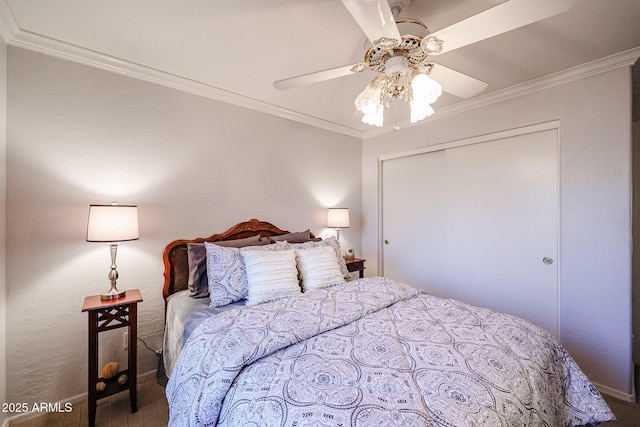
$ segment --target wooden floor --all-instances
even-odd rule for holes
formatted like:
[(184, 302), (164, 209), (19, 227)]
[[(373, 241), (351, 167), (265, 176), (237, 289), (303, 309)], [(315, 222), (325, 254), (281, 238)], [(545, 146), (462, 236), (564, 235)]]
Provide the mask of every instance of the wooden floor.
[[(164, 388), (157, 383), (155, 376), (147, 376), (138, 379), (138, 411), (134, 414), (130, 413), (128, 393), (124, 392), (98, 401), (96, 421), (96, 427), (159, 427), (166, 426), (168, 422), (168, 408), (164, 392)], [(9, 427), (84, 427), (88, 426), (87, 401), (73, 403), (73, 410), (69, 413), (50, 413), (26, 420), (11, 423)], [(640, 404), (629, 403), (604, 396), (619, 421), (602, 424), (603, 427), (640, 427)]]
[[(137, 395), (138, 409), (136, 413), (130, 413), (129, 392), (123, 392), (98, 401), (95, 427), (155, 427), (168, 426), (168, 407), (163, 387), (158, 384), (154, 375), (148, 375), (138, 379)], [(10, 427), (88, 427), (88, 416), (87, 399), (73, 403), (73, 410), (68, 413), (47, 413), (24, 421), (20, 420), (10, 423)]]

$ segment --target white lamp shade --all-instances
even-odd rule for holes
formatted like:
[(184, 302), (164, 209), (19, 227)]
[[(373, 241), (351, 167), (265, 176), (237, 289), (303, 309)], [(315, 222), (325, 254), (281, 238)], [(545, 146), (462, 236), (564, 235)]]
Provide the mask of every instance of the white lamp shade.
[(133, 205), (90, 205), (89, 215), (86, 240), (89, 242), (110, 242), (114, 243), (139, 239), (138, 220), (137, 206)]
[(349, 215), (349, 208), (329, 208), (327, 218), (327, 227), (334, 228), (347, 228), (350, 226)]

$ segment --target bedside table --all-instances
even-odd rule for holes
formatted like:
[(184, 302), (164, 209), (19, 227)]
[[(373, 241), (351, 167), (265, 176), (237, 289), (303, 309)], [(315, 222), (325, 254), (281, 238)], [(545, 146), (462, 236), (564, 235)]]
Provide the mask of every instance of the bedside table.
[(345, 258), (345, 262), (348, 270), (349, 272), (353, 272), (358, 271), (359, 273), (359, 278), (363, 278), (364, 276), (364, 272), (365, 268), (364, 264), (366, 260), (365, 259), (353, 258), (349, 259)]
[[(139, 289), (131, 289), (126, 291), (126, 295), (120, 299), (102, 301), (100, 295), (86, 297), (81, 312), (88, 312), (88, 404), (89, 426), (93, 427), (95, 423), (97, 400), (129, 389), (131, 412), (135, 413), (137, 409), (137, 396), (136, 392), (137, 376), (137, 304), (143, 301)], [(106, 379), (98, 378), (98, 336), (100, 332), (115, 329), (128, 326), (128, 364), (127, 369), (118, 373), (114, 378)], [(128, 379), (125, 384), (117, 384), (118, 377), (123, 374), (127, 374)], [(100, 381), (106, 383), (105, 389), (99, 393), (96, 389), (96, 384)]]

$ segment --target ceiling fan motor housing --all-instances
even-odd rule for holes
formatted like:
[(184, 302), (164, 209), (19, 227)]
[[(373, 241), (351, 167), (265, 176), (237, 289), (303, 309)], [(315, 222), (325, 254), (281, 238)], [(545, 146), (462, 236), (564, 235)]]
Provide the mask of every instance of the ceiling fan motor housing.
[(429, 55), (429, 52), (421, 45), (423, 38), (428, 37), (430, 32), (427, 26), (417, 19), (405, 18), (396, 18), (396, 22), (400, 28), (406, 27), (412, 31), (420, 34), (403, 34), (399, 44), (391, 48), (384, 46), (376, 45), (367, 50), (364, 57), (364, 61), (371, 70), (382, 73), (386, 73), (387, 61), (394, 56), (404, 56), (407, 60), (407, 65), (417, 71)]

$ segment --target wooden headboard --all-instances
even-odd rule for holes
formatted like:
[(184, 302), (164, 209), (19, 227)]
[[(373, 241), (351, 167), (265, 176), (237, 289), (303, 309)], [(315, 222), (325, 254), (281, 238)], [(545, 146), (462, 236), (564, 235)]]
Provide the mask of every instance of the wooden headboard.
[(286, 234), (290, 231), (283, 230), (270, 223), (256, 219), (252, 219), (245, 222), (241, 222), (235, 225), (223, 233), (214, 234), (206, 238), (198, 238), (191, 240), (177, 240), (172, 242), (167, 245), (163, 252), (164, 272), (164, 277), (163, 296), (165, 300), (171, 295), (176, 292), (187, 289), (189, 270), (187, 252), (187, 243), (193, 243), (212, 242), (216, 241), (233, 240), (243, 238), (252, 237), (258, 234), (263, 237)]

